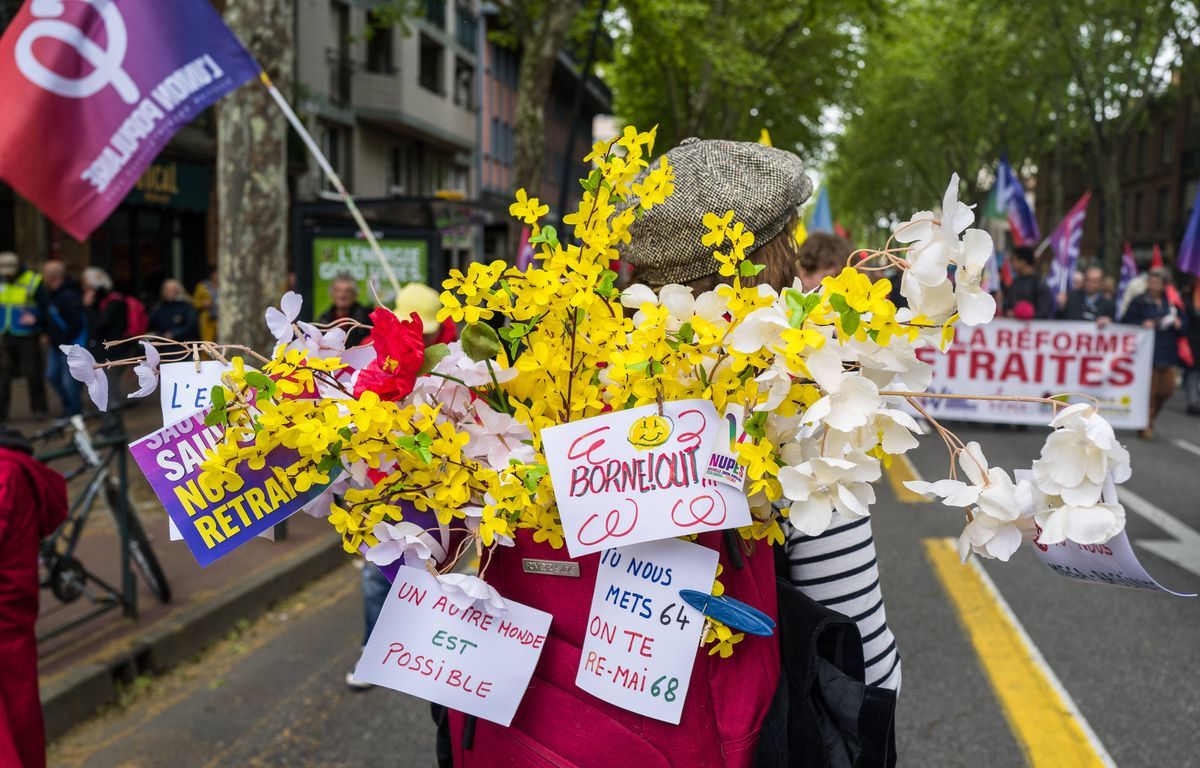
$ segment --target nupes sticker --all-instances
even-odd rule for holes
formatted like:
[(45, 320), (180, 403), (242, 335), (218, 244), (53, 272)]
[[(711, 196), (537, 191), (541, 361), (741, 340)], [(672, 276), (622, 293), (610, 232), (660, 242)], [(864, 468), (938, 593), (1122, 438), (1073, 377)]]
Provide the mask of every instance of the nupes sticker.
[(355, 678), (400, 691), (506, 726), (510, 723), (529, 684), (549, 630), (552, 615), (506, 599), (503, 615), (491, 615), (470, 604), (475, 602), (459, 593), (451, 594), (426, 570), (402, 565), (398, 571), (380, 615), (355, 670)]
[(688, 589), (710, 594), (718, 563), (717, 551), (674, 538), (603, 551), (601, 558), (576, 683), (578, 687), (618, 707), (670, 723), (679, 724), (706, 617), (680, 599), (679, 590)]
[(651, 405), (603, 415), (542, 430), (543, 442), (569, 553), (574, 557), (612, 547), (751, 524), (746, 496), (726, 480), (716, 481), (706, 475), (713, 453), (713, 446), (727, 426), (709, 400), (667, 402), (661, 408)]

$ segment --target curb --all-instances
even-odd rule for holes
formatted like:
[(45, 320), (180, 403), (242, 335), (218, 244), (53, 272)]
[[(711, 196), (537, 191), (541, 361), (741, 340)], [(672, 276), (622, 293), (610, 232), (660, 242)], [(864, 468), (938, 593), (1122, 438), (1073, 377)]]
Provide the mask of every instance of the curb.
[(215, 598), (188, 607), (132, 639), (128, 645), (105, 660), (85, 665), (66, 673), (40, 690), (47, 741), (60, 737), (105, 705), (116, 700), (120, 684), (130, 682), (143, 674), (159, 674), (194, 656), (214, 641), (224, 636), (240, 621), (258, 616), (274, 603), (288, 596), (344, 561), (344, 553), (339, 538), (321, 536), (317, 541), (285, 560), (266, 569)]

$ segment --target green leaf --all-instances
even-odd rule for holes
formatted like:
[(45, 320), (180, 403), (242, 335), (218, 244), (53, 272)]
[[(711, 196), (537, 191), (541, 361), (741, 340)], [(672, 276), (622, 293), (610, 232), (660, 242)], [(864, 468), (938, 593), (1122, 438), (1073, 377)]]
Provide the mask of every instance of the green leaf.
[(641, 361), (633, 363), (630, 363), (625, 366), (628, 370), (639, 371), (645, 371), (649, 364), (649, 360), (645, 361)]
[(832, 294), (829, 298), (829, 302), (834, 310), (840, 313), (844, 313), (850, 309), (845, 297), (840, 294)]
[(806, 294), (794, 289), (788, 289), (785, 293), (785, 299), (791, 311), (789, 315), (789, 324), (794, 328), (800, 328), (803, 324), (812, 310), (820, 304), (821, 298), (817, 292)]
[(538, 234), (530, 237), (529, 241), (530, 245), (545, 244), (553, 248), (558, 247), (559, 243), (558, 235), (555, 227), (551, 225), (547, 225), (542, 227)]
[(592, 170), (586, 179), (581, 179), (580, 181), (581, 187), (585, 190), (593, 193), (599, 188), (602, 177), (602, 174), (599, 168), (597, 168)]
[(205, 417), (205, 426), (228, 425), (228, 414), (224, 405), (218, 407), (214, 404)]
[(691, 324), (685, 322), (679, 329), (677, 333), (679, 339), (685, 343), (691, 343), (695, 338), (694, 330)]
[(246, 371), (245, 378), (247, 384), (256, 390), (256, 400), (260, 401), (264, 399), (269, 399), (274, 398), (277, 392), (277, 383), (265, 375), (257, 371)]
[(226, 392), (223, 386), (214, 386), (211, 391), (210, 395), (212, 404), (214, 406), (214, 410), (219, 409), (224, 410), (227, 402), (226, 396)]
[(744, 260), (739, 263), (738, 267), (739, 275), (743, 277), (750, 277), (755, 276), (765, 268), (765, 264), (756, 264), (748, 260)]
[(615, 286), (615, 281), (618, 276), (616, 272), (607, 269), (602, 272), (601, 280), (596, 289), (597, 294), (607, 299), (613, 299), (619, 292)]
[(751, 417), (745, 420), (743, 427), (748, 435), (757, 439), (765, 438), (765, 426), (768, 414), (764, 411), (755, 411)]
[(423, 361), (419, 371), (420, 375), (428, 374), (437, 364), (449, 354), (449, 346), (443, 343), (425, 347)]
[(340, 457), (342, 446), (342, 442), (335, 442), (329, 446), (329, 452), (315, 465), (319, 472), (327, 474), (336, 467), (340, 466)]
[(495, 329), (483, 322), (478, 322), (467, 325), (462, 334), (461, 341), (463, 352), (475, 362), (493, 359), (501, 353), (502, 347), (500, 339)]
[(841, 313), (842, 328), (848, 334), (854, 334), (858, 328), (860, 323), (860, 317), (858, 312), (852, 309), (848, 309)]

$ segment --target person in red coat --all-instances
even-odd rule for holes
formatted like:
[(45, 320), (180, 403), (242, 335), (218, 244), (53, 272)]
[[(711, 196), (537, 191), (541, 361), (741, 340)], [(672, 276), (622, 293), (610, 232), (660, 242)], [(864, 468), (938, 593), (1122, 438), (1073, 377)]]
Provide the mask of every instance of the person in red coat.
[(38, 614), (39, 584), (38, 564), (39, 542), (62, 523), (68, 512), (66, 482), (60, 474), (32, 458), (29, 444), (18, 434), (0, 426), (0, 767), (43, 768), (45, 761), (44, 729), (38, 684), (35, 625)]

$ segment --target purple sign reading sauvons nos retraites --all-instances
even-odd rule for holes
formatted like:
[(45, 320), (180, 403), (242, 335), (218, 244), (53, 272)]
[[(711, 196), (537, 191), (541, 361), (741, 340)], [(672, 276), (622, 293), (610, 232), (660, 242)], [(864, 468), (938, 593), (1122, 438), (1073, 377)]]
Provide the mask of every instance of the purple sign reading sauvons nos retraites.
[(316, 485), (303, 492), (297, 490), (293, 483), (299, 458), (293, 450), (278, 448), (270, 453), (263, 468), (255, 470), (242, 463), (237, 471), (244, 484), (239, 488), (213, 487), (213, 483), (201, 483), (201, 465), (209, 451), (223, 440), (224, 427), (204, 425), (206, 410), (165, 427), (131, 444), (132, 455), (200, 565), (205, 567), (301, 509), (323, 492), (328, 484)]

